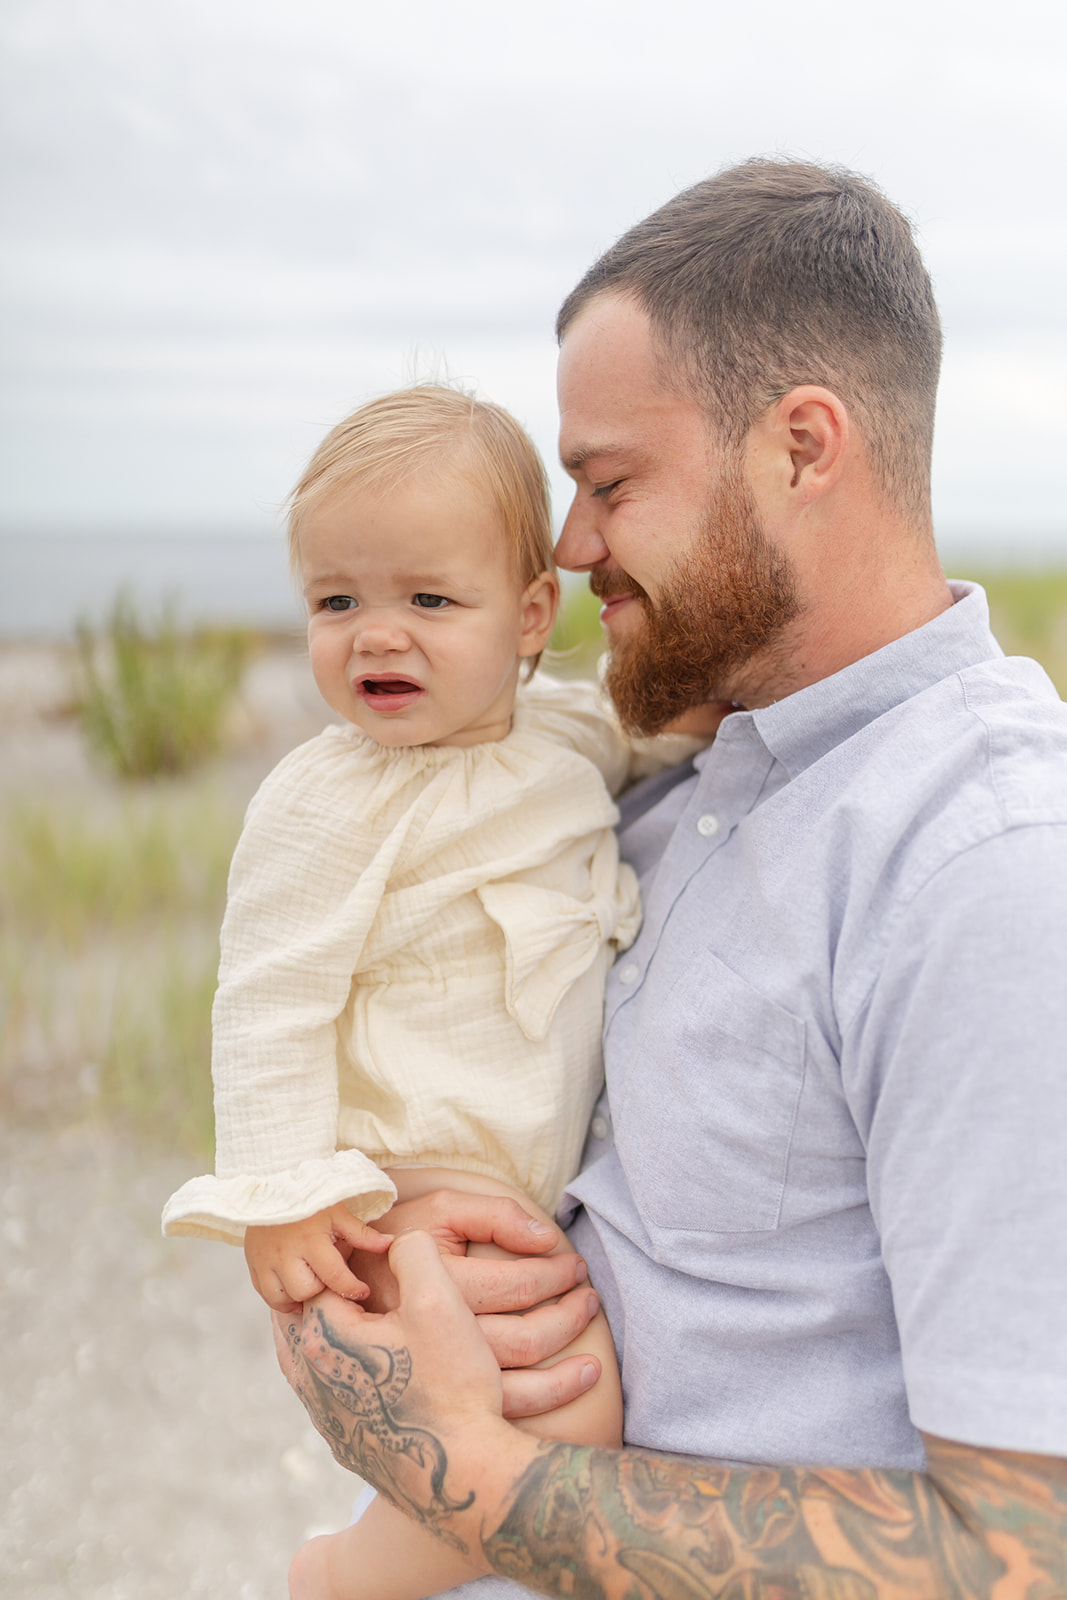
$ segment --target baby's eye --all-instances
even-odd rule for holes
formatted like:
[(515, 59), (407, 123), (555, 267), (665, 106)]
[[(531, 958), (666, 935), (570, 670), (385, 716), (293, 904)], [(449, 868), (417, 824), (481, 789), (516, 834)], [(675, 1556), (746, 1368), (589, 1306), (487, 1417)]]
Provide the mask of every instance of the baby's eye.
[(441, 609), (448, 606), (450, 602), (447, 598), (436, 594), (418, 593), (413, 596), (413, 603), (417, 606), (424, 609)]
[(321, 602), (324, 608), (333, 612), (344, 612), (356, 607), (357, 603), (353, 597), (342, 595), (335, 595), (326, 598)]

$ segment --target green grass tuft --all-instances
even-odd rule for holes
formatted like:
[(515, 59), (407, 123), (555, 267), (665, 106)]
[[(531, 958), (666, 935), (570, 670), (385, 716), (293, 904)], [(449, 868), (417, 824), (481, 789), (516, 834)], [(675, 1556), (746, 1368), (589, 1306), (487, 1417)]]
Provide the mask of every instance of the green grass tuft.
[(78, 659), (81, 679), (78, 711), (88, 743), (100, 760), (120, 777), (133, 778), (185, 772), (210, 758), (220, 748), (226, 714), (237, 691), (254, 636), (239, 628), (181, 630), (168, 610), (152, 628), (141, 625), (132, 597), (122, 593), (116, 600), (100, 636), (84, 621), (78, 627)]

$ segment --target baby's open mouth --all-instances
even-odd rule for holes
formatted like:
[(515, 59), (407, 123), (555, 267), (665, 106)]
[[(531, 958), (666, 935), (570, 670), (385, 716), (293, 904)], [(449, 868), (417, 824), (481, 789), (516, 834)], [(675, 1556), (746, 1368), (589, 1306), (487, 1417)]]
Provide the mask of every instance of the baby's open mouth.
[(420, 686), (410, 680), (398, 678), (376, 680), (370, 679), (363, 679), (361, 686), (362, 690), (368, 695), (385, 696), (407, 694), (417, 692)]

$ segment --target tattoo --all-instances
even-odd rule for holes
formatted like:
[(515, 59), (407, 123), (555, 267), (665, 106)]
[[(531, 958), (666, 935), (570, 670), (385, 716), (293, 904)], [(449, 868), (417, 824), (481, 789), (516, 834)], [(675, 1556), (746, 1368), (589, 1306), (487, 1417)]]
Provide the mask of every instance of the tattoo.
[[(316, 1308), (303, 1331), (295, 1321), (287, 1326), (286, 1335), (298, 1374), (296, 1390), (329, 1443), (338, 1463), (374, 1484), (398, 1508), (432, 1529), (438, 1537), (461, 1553), (468, 1553), (466, 1544), (441, 1524), (454, 1513), (468, 1509), (474, 1501), (473, 1491), (463, 1500), (452, 1499), (444, 1489), (448, 1462), (442, 1443), (425, 1429), (399, 1421), (394, 1413), (410, 1383), (411, 1361), (407, 1349), (395, 1351), (368, 1344), (357, 1349), (344, 1344)], [(300, 1358), (314, 1346), (318, 1365)]]
[[(927, 1438), (928, 1471), (730, 1467), (693, 1460), (544, 1442), (510, 1491), (502, 1521), (482, 1524), (481, 1554), (497, 1572), (533, 1589), (581, 1600), (1067, 1600), (1067, 1463), (1049, 1458), (978, 1449)], [(439, 1437), (412, 1417), (410, 1352), (344, 1343), (315, 1308), (302, 1329), (295, 1320), (286, 1330), (299, 1394), (341, 1464), (377, 1485), (393, 1503), (467, 1557), (471, 1551), (446, 1523), (476, 1505), (474, 1492), (457, 1499), (446, 1491), (449, 1461)]]
[(484, 1543), (485, 1555), (499, 1573), (532, 1587), (585, 1600), (710, 1600), (988, 1600), (1010, 1594), (1014, 1600), (1062, 1600), (1067, 1594), (1067, 1467), (1046, 1459), (930, 1442), (930, 1475), (888, 1470), (735, 1469), (649, 1455), (546, 1443), (514, 1489), (505, 1519)]

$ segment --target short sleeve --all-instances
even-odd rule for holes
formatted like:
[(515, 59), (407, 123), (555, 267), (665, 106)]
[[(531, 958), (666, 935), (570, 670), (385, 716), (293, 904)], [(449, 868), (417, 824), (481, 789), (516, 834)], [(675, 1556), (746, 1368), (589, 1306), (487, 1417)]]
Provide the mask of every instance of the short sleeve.
[(912, 1421), (923, 1431), (976, 1445), (1059, 1454), (1067, 1449), (1067, 824), (1019, 827), (973, 847), (936, 872), (898, 917), (879, 978), (842, 1055), (844, 1080), (867, 1150), (869, 1195), (895, 1302)]

